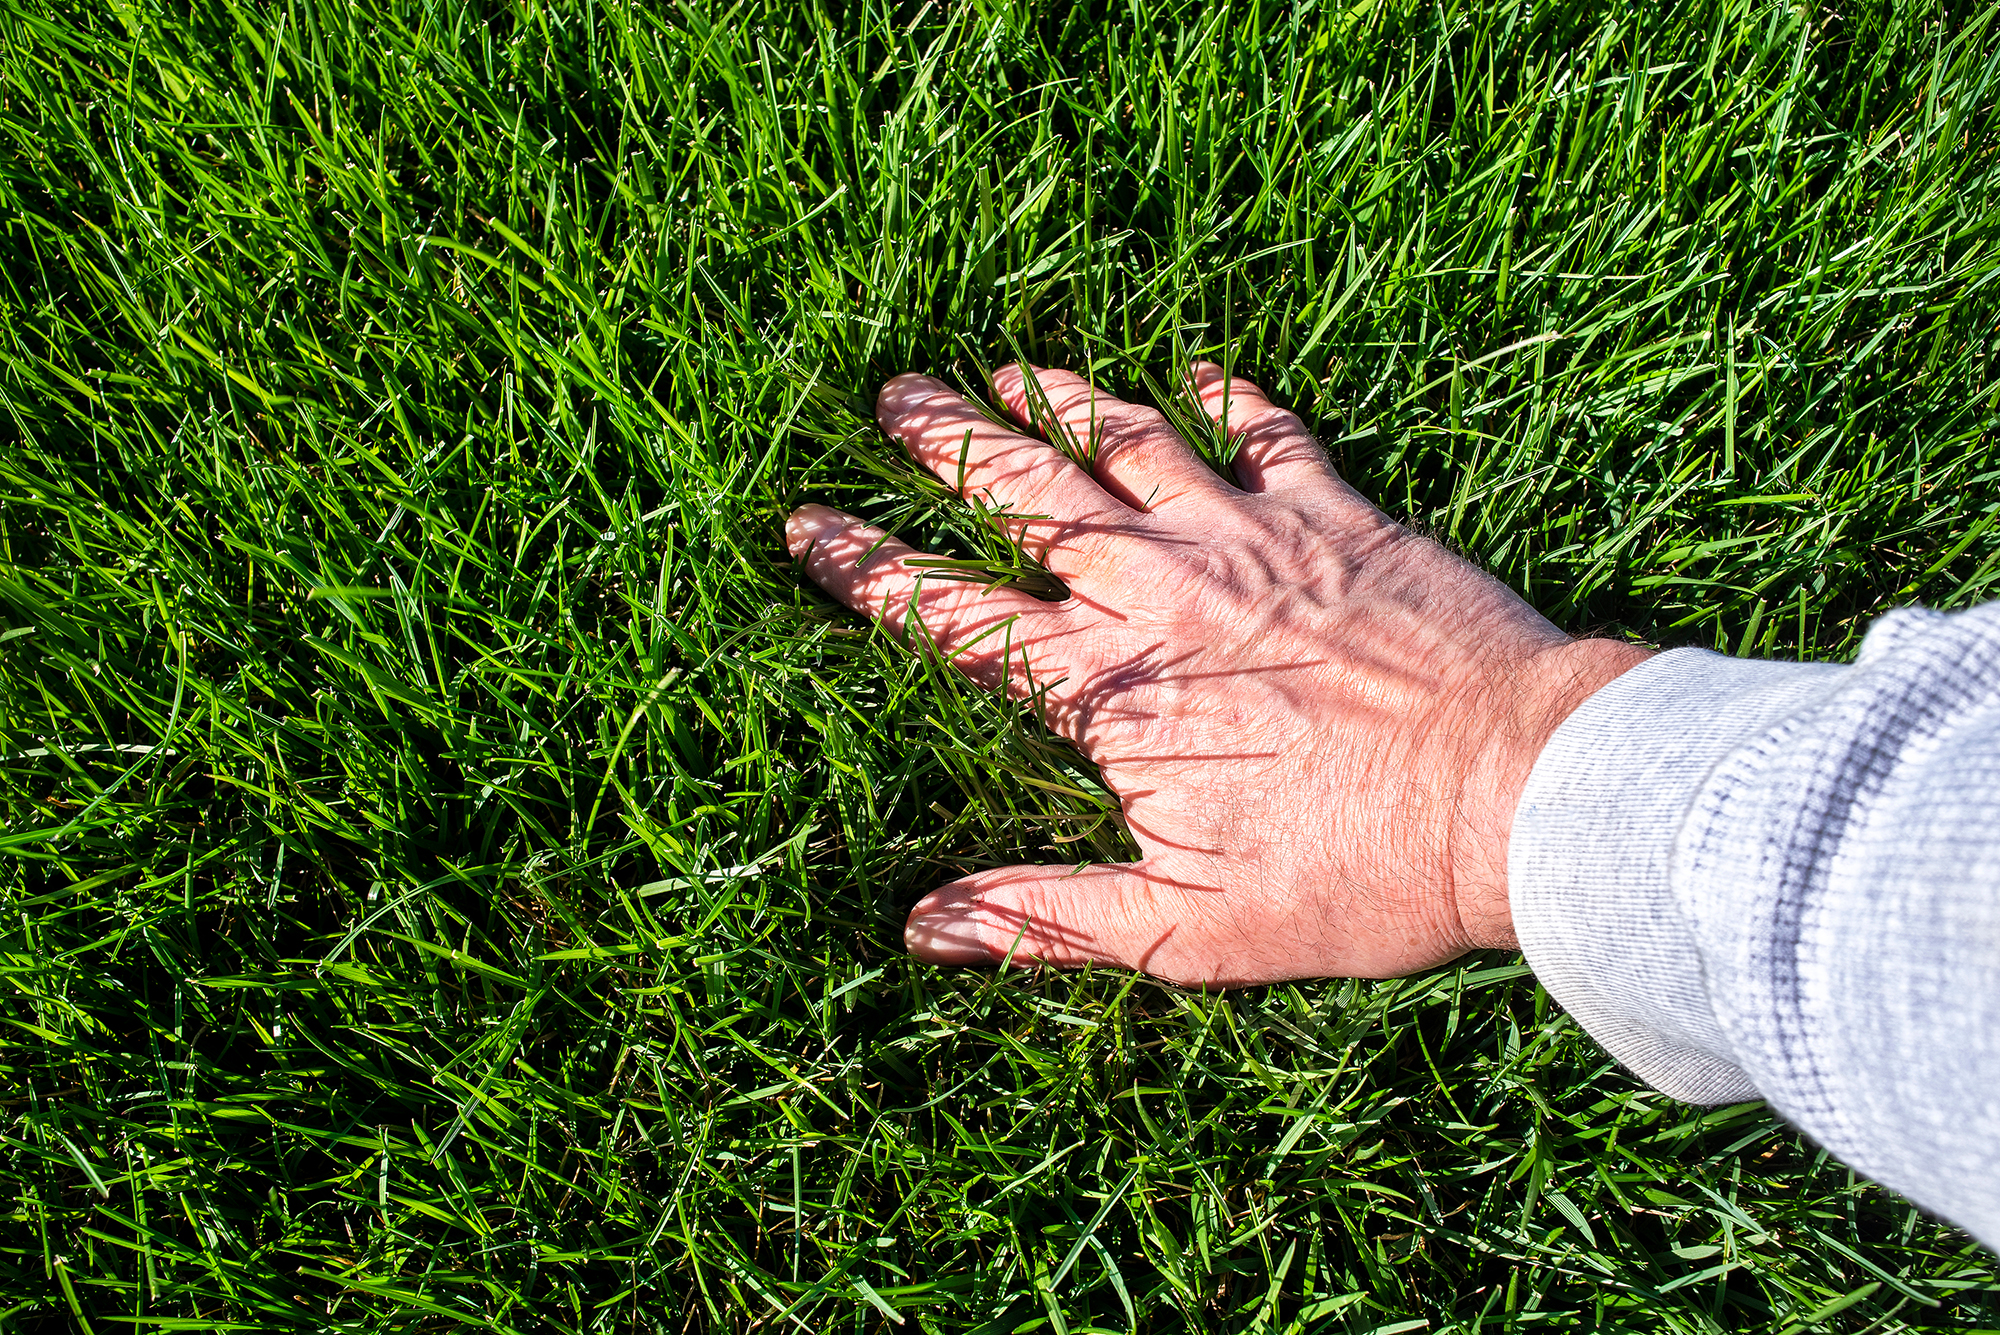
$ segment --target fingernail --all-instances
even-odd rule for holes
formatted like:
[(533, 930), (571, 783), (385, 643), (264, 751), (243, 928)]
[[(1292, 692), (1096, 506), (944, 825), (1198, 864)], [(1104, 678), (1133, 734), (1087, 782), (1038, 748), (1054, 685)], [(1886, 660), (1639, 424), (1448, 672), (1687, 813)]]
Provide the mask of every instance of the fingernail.
[(787, 520), (785, 532), (788, 551), (794, 559), (801, 559), (813, 543), (826, 537), (852, 522), (851, 518), (829, 507), (816, 504), (809, 504), (799, 508)]
[(969, 890), (948, 888), (932, 893), (919, 903), (906, 925), (905, 938), (907, 948), (921, 959), (941, 965), (956, 966), (994, 963), (996, 956), (986, 943), (986, 937), (977, 914), (977, 901)]

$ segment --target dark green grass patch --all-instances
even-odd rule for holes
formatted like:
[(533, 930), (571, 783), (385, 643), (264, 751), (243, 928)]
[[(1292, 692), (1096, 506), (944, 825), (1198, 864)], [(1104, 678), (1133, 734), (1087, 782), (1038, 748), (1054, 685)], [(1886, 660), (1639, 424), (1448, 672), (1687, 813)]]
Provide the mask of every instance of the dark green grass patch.
[(1901, 1330), (2000, 1327), (1993, 1257), (1831, 1162), (1756, 1106), (1692, 1110), (1638, 1087), (1499, 955), (1407, 980), (1188, 994), (1119, 975), (995, 977), (914, 966), (898, 948), (906, 905), (956, 868), (1121, 855), (1115, 810), (1078, 756), (803, 587), (779, 541), (791, 505), (830, 499), (969, 561), (1035, 574), (872, 430), (872, 391), (901, 369), (979, 380), (1017, 350), (1159, 399), (1190, 351), (1225, 357), (1300, 408), (1363, 491), (1492, 567), (1564, 625), (1764, 654), (1840, 659), (1879, 610), (1913, 600), (1955, 607), (2000, 593), (1999, 13), (1990, 5), (1469, 3), (817, 6), (795, 3), (11, 0), (0, 6), (0, 850), (0, 1325), (9, 1329), (1027, 1331)]

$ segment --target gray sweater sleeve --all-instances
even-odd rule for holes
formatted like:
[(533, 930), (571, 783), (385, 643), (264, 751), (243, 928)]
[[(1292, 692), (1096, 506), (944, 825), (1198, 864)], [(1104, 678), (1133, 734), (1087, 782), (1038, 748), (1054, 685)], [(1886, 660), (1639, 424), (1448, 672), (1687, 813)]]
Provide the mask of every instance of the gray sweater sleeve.
[(2000, 1244), (2000, 602), (1955, 615), (1901, 610), (1875, 622), (1853, 667), (1764, 663), (1681, 649), (1648, 660), (1597, 692), (1559, 728), (1536, 763), (1516, 811), (1510, 846), (1510, 898), (1525, 956), (1551, 994), (1615, 1057), (1662, 1092), (1698, 1103), (1760, 1098), (1848, 1164), (1965, 1228), (1989, 1246)]

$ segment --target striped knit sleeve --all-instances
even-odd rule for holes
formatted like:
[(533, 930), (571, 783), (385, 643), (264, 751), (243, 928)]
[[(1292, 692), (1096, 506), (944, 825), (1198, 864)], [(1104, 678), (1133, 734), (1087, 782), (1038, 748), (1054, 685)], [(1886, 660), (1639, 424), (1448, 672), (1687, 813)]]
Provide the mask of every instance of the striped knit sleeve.
[(1563, 724), (1539, 757), (1516, 812), (1510, 847), (1510, 899), (1522, 947), (1546, 988), (1612, 1055), (1661, 1091), (1699, 1103), (1759, 1097), (1845, 1162), (1993, 1243), (2000, 1240), (2000, 603), (1953, 615), (1909, 609), (1879, 619), (1852, 667), (1765, 663), (1682, 649), (1647, 661), (1600, 690)]

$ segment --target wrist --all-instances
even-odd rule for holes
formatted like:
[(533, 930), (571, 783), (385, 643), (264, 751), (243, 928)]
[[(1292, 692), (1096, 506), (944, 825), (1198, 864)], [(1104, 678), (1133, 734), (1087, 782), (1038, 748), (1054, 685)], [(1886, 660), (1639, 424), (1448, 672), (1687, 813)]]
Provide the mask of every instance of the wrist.
[(1452, 842), (1451, 887), (1465, 948), (1517, 949), (1507, 878), (1510, 831), (1521, 794), (1539, 756), (1559, 726), (1594, 693), (1653, 654), (1651, 650), (1609, 639), (1587, 639), (1555, 644), (1514, 665), (1485, 714), (1490, 721), (1484, 744), (1469, 756)]

